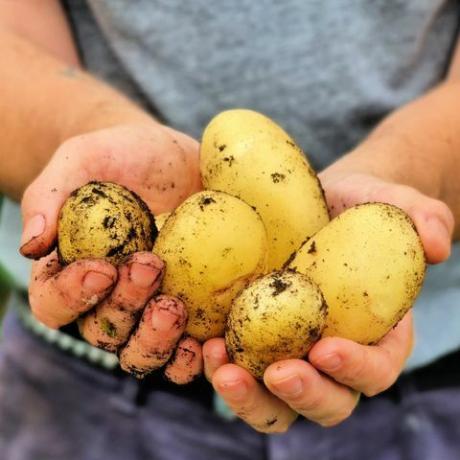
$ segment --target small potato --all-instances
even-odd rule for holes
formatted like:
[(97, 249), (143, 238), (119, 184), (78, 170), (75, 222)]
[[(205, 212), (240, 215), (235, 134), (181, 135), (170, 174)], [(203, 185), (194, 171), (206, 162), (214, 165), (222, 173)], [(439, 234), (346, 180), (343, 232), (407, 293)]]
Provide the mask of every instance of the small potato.
[(225, 320), (233, 298), (255, 277), (264, 272), (266, 263), (267, 239), (264, 226), (258, 214), (248, 205), (237, 198), (221, 192), (205, 191), (191, 196), (174, 211), (164, 224), (154, 246), (153, 251), (166, 262), (166, 270), (163, 282), (162, 293), (179, 297), (186, 303), (188, 315), (187, 333), (201, 341), (217, 336), (223, 336)]
[(121, 185), (108, 182), (91, 182), (74, 191), (66, 201), (60, 211), (58, 226), (58, 253), (61, 263), (68, 264), (82, 258), (105, 258), (116, 265), (124, 258), (134, 252), (151, 250), (154, 241), (158, 233), (153, 216), (141, 198)]
[(237, 297), (233, 303), (228, 319), (225, 338), (227, 350), (231, 361), (246, 369), (255, 377), (261, 379), (266, 368), (278, 360), (304, 357), (315, 341), (319, 339), (324, 326), (327, 313), (327, 307), (319, 288), (304, 275), (289, 271), (284, 272), (274, 272), (256, 280)]
[(302, 151), (282, 128), (265, 116), (250, 110), (236, 109), (223, 112), (212, 119), (203, 134), (200, 156), (200, 167), (205, 188), (222, 191), (238, 197), (256, 208), (266, 226), (269, 246), (267, 270), (279, 269), (292, 253), (297, 250), (305, 239), (311, 236), (329, 222), (328, 212), (323, 193), (318, 179)]
[(301, 247), (289, 266), (294, 269), (309, 276), (321, 289), (329, 308), (328, 318), (323, 335), (344, 337), (363, 344), (376, 343), (393, 327), (398, 323), (413, 304), (422, 286), (426, 267), (422, 243), (411, 220), (402, 210), (389, 204), (377, 203), (370, 203), (352, 207), (334, 219)]

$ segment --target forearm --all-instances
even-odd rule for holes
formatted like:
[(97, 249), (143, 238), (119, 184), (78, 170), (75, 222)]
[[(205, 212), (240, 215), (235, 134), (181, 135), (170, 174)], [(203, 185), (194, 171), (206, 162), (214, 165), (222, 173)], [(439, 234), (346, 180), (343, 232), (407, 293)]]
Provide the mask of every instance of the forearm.
[[(370, 173), (387, 180), (412, 186), (427, 195), (444, 201), (452, 210), (458, 222), (460, 219), (460, 113), (458, 101), (460, 100), (460, 82), (451, 81), (441, 85), (425, 95), (394, 112), (379, 124), (375, 130), (361, 144), (331, 167), (336, 173), (348, 174), (351, 170), (355, 172)], [(456, 235), (458, 236), (460, 228), (457, 224)]]
[(0, 169), (0, 191), (19, 199), (27, 185), (41, 170), (55, 150), (64, 140), (79, 134), (115, 125), (115, 124), (148, 120), (148, 115), (118, 92), (87, 74), (59, 60), (33, 44), (4, 29), (0, 29), (0, 53), (2, 57), (2, 65), (0, 71), (0, 110), (2, 114), (2, 123), (0, 131), (0, 150), (2, 167)]

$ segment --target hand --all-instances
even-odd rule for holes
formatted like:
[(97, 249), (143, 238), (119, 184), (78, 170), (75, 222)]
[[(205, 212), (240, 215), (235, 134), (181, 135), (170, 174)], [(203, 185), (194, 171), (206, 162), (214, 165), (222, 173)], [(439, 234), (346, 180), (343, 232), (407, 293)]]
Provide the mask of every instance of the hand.
[[(188, 338), (180, 340), (186, 324), (186, 312), (183, 304), (177, 299), (161, 296), (152, 298), (158, 289), (164, 269), (163, 262), (152, 253), (135, 253), (117, 268), (101, 258), (81, 260), (64, 267), (60, 266), (54, 247), (56, 239), (58, 213), (64, 202), (72, 191), (92, 180), (109, 181), (121, 184), (141, 196), (155, 214), (171, 210), (201, 187), (198, 162), (198, 143), (189, 137), (152, 121), (118, 126), (72, 138), (61, 145), (42, 172), (25, 191), (22, 203), (24, 227), (20, 252), (25, 256), (35, 259), (29, 291), (32, 312), (42, 322), (52, 328), (58, 328), (78, 318), (83, 336), (92, 344), (113, 351), (120, 350), (120, 362), (123, 368), (140, 376), (167, 363), (176, 351), (166, 370), (167, 376), (176, 383), (185, 383), (201, 371), (201, 347), (195, 340)], [(141, 315), (137, 329), (131, 333)]]
[[(247, 371), (233, 364), (229, 364), (223, 339), (212, 339), (204, 344), (203, 349), (206, 376), (212, 382), (215, 389), (235, 413), (257, 430), (263, 432), (284, 432), (299, 414), (323, 426), (332, 426), (348, 418), (358, 403), (360, 393), (370, 396), (378, 394), (391, 386), (400, 374), (412, 348), (413, 340), (412, 316), (411, 312), (375, 346), (363, 346), (349, 340), (330, 337), (322, 339), (313, 346), (308, 355), (308, 361), (293, 359), (277, 362), (268, 367), (264, 375), (265, 387), (254, 379)], [(412, 188), (387, 182), (374, 176), (362, 174), (337, 174), (331, 170), (326, 170), (320, 175), (332, 217), (354, 204), (376, 201), (388, 202), (405, 210), (414, 221), (423, 243), (427, 259), (430, 263), (440, 263), (449, 256), (451, 240), (454, 224), (452, 214), (445, 204), (424, 195)]]

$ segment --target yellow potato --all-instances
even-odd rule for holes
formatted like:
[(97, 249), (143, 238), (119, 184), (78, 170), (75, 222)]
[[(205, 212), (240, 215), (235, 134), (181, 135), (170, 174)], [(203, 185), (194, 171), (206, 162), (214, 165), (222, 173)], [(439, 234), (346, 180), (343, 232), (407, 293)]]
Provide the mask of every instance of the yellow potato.
[(135, 194), (120, 185), (108, 182), (92, 182), (74, 191), (66, 201), (60, 211), (58, 226), (58, 252), (60, 260), (63, 264), (68, 264), (82, 258), (105, 258), (116, 264), (128, 255), (134, 252), (151, 250), (157, 231), (153, 217), (145, 203)]
[(242, 109), (224, 111), (212, 119), (203, 134), (200, 156), (201, 160), (201, 172), (205, 188), (223, 191), (238, 197), (257, 209), (266, 227), (269, 244), (268, 270), (279, 269), (292, 253), (297, 250), (305, 239), (311, 236), (329, 222), (328, 212), (321, 187), (316, 175), (301, 150), (283, 129), (268, 118), (256, 112)]
[(374, 203), (361, 205), (351, 208), (334, 219), (302, 246), (290, 264), (290, 267), (310, 277), (321, 289), (329, 308), (327, 322), (323, 335), (344, 337), (363, 344), (376, 343), (402, 318), (412, 305), (422, 286), (425, 272), (425, 259), (421, 241), (410, 218), (399, 208), (384, 203)]
[(164, 224), (171, 214), (172, 213), (164, 212), (166, 213), (162, 213), (155, 216), (155, 223), (158, 230), (159, 231), (160, 231)]
[(189, 198), (173, 212), (164, 225), (152, 250), (166, 262), (166, 270), (162, 289), (163, 293), (180, 297), (186, 304), (189, 318), (187, 328), (189, 334), (200, 340), (223, 335), (225, 320), (233, 298), (256, 276), (264, 272), (266, 262), (267, 240), (264, 226), (258, 214), (247, 204), (235, 197), (221, 192), (208, 191), (195, 194)]
[(300, 358), (304, 357), (315, 341), (319, 339), (326, 320), (327, 307), (319, 288), (304, 275), (289, 271), (284, 272), (274, 272), (252, 282), (234, 301), (228, 319), (226, 333), (226, 345), (231, 361), (248, 370), (255, 377), (261, 379), (266, 368), (272, 363), (283, 359)]

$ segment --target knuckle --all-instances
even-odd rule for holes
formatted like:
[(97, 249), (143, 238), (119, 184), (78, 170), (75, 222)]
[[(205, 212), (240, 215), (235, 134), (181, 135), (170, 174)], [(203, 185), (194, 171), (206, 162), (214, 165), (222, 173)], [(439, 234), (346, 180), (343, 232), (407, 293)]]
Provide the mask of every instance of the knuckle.
[(376, 383), (368, 388), (364, 389), (363, 393), (368, 397), (372, 397), (377, 395), (389, 388), (395, 380), (396, 379), (390, 378), (386, 378), (386, 379), (377, 383)]
[(346, 385), (350, 386), (354, 386), (356, 382), (366, 381), (369, 373), (369, 368), (368, 364), (369, 360), (368, 355), (366, 348), (360, 347), (361, 351), (359, 355), (355, 356), (353, 359), (344, 371), (341, 381)]
[(435, 212), (441, 215), (448, 215), (450, 216), (452, 211), (450, 209), (445, 202), (438, 200), (432, 200), (433, 208), (434, 212)]
[(379, 364), (374, 373), (375, 377), (373, 379), (372, 384), (368, 385), (368, 388), (364, 389), (363, 393), (369, 397), (373, 397), (389, 388), (397, 379), (399, 375), (400, 371), (400, 367), (395, 365), (394, 360), (392, 356), (388, 351), (383, 356), (385, 357), (383, 361), (379, 363)]
[(334, 414), (320, 420), (318, 422), (320, 425), (327, 428), (335, 426), (341, 423), (350, 417), (354, 410), (357, 405), (351, 404), (347, 404), (342, 407), (334, 412)]
[(28, 185), (23, 194), (22, 199), (22, 205), (23, 207), (28, 205), (32, 200), (33, 202), (33, 196), (35, 192), (36, 182), (37, 181), (34, 181)]
[(291, 401), (291, 405), (296, 408), (297, 411), (301, 413), (309, 413), (317, 411), (324, 407), (325, 400), (323, 394), (317, 394), (313, 396), (309, 394), (306, 398), (304, 395), (303, 399), (296, 401)]

